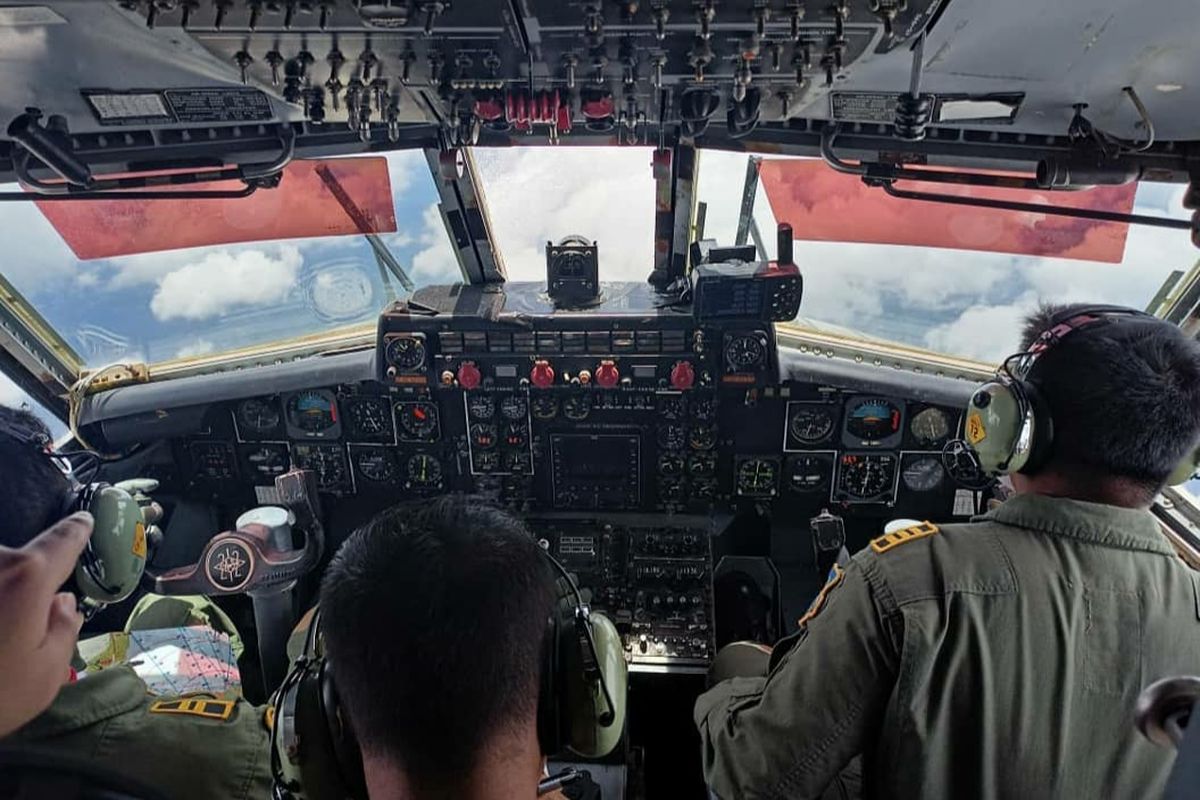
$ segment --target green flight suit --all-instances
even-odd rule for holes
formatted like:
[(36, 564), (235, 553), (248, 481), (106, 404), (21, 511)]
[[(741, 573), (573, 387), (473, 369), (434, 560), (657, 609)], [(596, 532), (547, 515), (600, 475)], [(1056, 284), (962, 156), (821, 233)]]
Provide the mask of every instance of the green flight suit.
[(798, 632), (775, 648), (767, 677), (725, 680), (697, 700), (694, 717), (702, 735), (704, 770), (711, 789), (724, 800), (818, 797), (853, 756), (861, 753), (864, 796), (896, 798), (1065, 799), (1159, 797), (1165, 785), (1174, 754), (1144, 740), (1134, 726), (1135, 701), (1142, 687), (1164, 676), (1195, 673), (1200, 664), (1200, 576), (1181, 561), (1148, 512), (1036, 495), (1019, 495), (969, 524), (917, 527), (876, 539), (833, 578), (812, 606)]

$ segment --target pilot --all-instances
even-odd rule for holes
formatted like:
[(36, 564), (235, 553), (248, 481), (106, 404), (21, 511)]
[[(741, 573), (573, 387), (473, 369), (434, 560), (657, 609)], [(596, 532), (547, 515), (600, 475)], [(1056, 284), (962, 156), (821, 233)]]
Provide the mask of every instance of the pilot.
[[(269, 798), (271, 793), (269, 738), (263, 712), (240, 698), (193, 696), (178, 698), (151, 695), (132, 667), (119, 664), (91, 674), (62, 670), (60, 687), (50, 707), (1, 741), (5, 744), (23, 744), (75, 755), (141, 782), (172, 798)], [(0, 536), (0, 546), (18, 548), (61, 517), (69, 481), (43, 450), (31, 442), (50, 437), (44, 424), (27, 411), (0, 407)], [(5, 616), (34, 613), (33, 607), (2, 606)]]
[[(779, 642), (765, 664), (766, 675), (726, 679), (698, 698), (693, 715), (702, 736), (704, 774), (713, 792), (721, 798), (811, 798), (841, 791), (839, 772), (861, 754), (864, 796), (898, 798), (1150, 798), (1161, 795), (1174, 756), (1140, 739), (1133, 722), (1138, 691), (1153, 679), (1192, 670), (1200, 658), (1200, 579), (1181, 560), (1148, 509), (1173, 472), (1193, 468), (1200, 431), (1200, 348), (1176, 327), (1135, 311), (1077, 306), (1045, 306), (1027, 320), (1021, 354), (1007, 364), (1026, 363), (1042, 453), (1011, 478), (1015, 496), (968, 524), (923, 524), (875, 539), (842, 567), (838, 565), (799, 623), (799, 631)], [(967, 434), (982, 455), (986, 435), (1000, 435), (970, 421)], [(972, 408), (987, 404), (977, 391)]]
[(538, 735), (537, 714), (542, 641), (555, 597), (554, 577), (526, 527), (507, 514), (471, 498), (448, 496), (422, 506), (400, 506), (384, 512), (354, 534), (341, 547), (326, 572), (321, 587), (321, 622), (326, 652), (342, 702), (361, 749), (367, 789), (372, 798), (454, 798), (464, 800), (535, 798), (544, 766)]

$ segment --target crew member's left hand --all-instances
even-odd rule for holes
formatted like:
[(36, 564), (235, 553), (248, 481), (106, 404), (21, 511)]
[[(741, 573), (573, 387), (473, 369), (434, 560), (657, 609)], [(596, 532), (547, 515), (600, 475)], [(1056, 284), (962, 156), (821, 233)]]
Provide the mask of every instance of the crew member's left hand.
[(70, 662), (83, 620), (72, 593), (58, 591), (71, 574), (92, 531), (94, 522), (90, 513), (80, 512), (58, 522), (21, 548), (15, 549), (0, 546), (0, 736), (7, 735), (35, 717), (48, 707), (70, 675)]

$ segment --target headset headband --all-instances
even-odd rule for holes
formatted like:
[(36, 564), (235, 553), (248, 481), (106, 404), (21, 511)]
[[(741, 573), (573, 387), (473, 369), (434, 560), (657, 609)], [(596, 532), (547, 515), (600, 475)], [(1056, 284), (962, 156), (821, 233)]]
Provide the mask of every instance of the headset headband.
[(1046, 329), (1033, 339), (1025, 350), (1006, 359), (1000, 370), (1016, 380), (1027, 380), (1035, 364), (1043, 354), (1074, 332), (1100, 323), (1116, 323), (1126, 320), (1142, 323), (1161, 322), (1158, 318), (1146, 312), (1122, 306), (1104, 305), (1090, 305), (1066, 310), (1055, 315), (1048, 321)]

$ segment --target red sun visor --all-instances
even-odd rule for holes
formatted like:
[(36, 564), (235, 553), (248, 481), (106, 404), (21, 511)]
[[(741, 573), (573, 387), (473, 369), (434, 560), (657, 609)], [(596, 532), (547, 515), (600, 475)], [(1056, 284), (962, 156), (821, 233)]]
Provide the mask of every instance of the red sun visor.
[[(261, 189), (246, 198), (230, 199), (100, 200), (37, 202), (39, 208), (80, 261), (133, 254), (240, 242), (392, 232), (397, 229), (387, 161), (381, 157), (292, 161), (285, 169), (277, 189)], [(188, 189), (238, 189), (242, 183), (229, 181), (196, 185)]]
[[(835, 171), (820, 161), (773, 159), (760, 163), (760, 177), (776, 220), (791, 223), (796, 239), (905, 245), (999, 252), (1115, 263), (1122, 262), (1128, 224), (894, 198), (863, 183), (859, 177)], [(896, 186), (962, 196), (1004, 199), (1066, 207), (1078, 207), (1130, 213), (1133, 207), (1136, 183), (1067, 192), (1044, 192), (904, 181)]]

